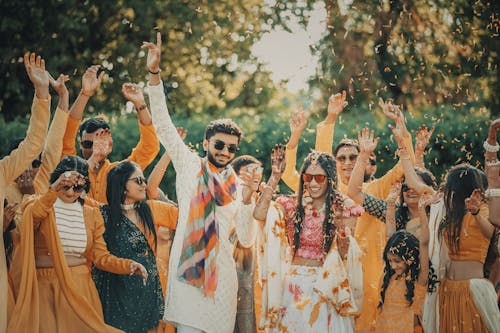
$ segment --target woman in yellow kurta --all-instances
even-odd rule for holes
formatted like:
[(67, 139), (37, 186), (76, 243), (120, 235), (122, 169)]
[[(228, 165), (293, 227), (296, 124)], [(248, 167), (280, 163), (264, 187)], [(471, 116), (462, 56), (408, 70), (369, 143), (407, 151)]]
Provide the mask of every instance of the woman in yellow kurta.
[[(45, 69), (45, 62), (41, 57), (29, 52), (24, 55), (24, 63), (29, 77), (35, 88), (35, 95), (33, 100), (31, 118), (29, 127), (27, 131), (25, 140), (9, 155), (0, 160), (0, 221), (3, 222), (4, 208), (5, 189), (8, 184), (15, 179), (28, 167), (32, 160), (37, 158), (42, 150), (47, 132), (47, 128), (50, 117), (49, 77)], [(13, 293), (8, 284), (8, 279), (3, 234), (0, 248), (0, 331), (4, 332), (7, 324), (7, 312), (9, 306), (9, 313), (14, 302)]]
[(105, 322), (130, 333), (143, 333), (156, 330), (160, 324), (164, 311), (164, 301), (156, 259), (157, 249), (159, 239), (158, 235), (165, 229), (170, 230), (175, 229), (177, 218), (177, 206), (158, 201), (146, 201), (146, 181), (140, 166), (132, 162), (126, 161), (119, 164), (108, 173), (107, 197), (109, 204), (100, 208), (106, 224), (106, 231), (104, 237), (108, 245), (110, 252), (116, 255), (135, 259), (147, 268), (149, 279), (144, 285), (135, 279), (128, 277), (105, 272), (99, 269), (94, 270), (93, 277), (98, 289), (103, 307)]
[(141, 264), (129, 259), (120, 259), (110, 254), (103, 239), (104, 225), (101, 215), (97, 209), (83, 204), (82, 193), (88, 190), (88, 165), (86, 161), (76, 156), (65, 156), (51, 175), (49, 192), (40, 197), (34, 197), (26, 201), (23, 208), (23, 219), (21, 227), (20, 263), (13, 262), (13, 269), (21, 270), (19, 284), (16, 284), (16, 304), (8, 328), (9, 332), (27, 331), (32, 332), (117, 332), (120, 331), (104, 324), (99, 298), (90, 273), (90, 267), (92, 263), (98, 267), (119, 274), (137, 274), (147, 280), (147, 272)]

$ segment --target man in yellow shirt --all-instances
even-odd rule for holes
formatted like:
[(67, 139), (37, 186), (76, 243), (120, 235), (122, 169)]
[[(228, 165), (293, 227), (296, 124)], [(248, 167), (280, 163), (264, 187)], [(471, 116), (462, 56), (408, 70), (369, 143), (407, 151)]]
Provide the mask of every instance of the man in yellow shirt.
[[(89, 161), (89, 176), (91, 184), (89, 197), (101, 203), (107, 203), (106, 195), (107, 179), (108, 172), (121, 161), (110, 162), (108, 157), (112, 150), (113, 143), (109, 124), (102, 118), (91, 118), (80, 124), (85, 106), (101, 84), (104, 72), (99, 72), (99, 66), (91, 66), (84, 74), (82, 80), (82, 89), (71, 108), (63, 143), (63, 156), (76, 154), (75, 140), (78, 132), (78, 140), (83, 157)], [(140, 165), (143, 170), (153, 161), (159, 151), (159, 142), (152, 124), (152, 119), (141, 90), (138, 86), (127, 83), (122, 86), (122, 92), (127, 99), (134, 104), (139, 120), (139, 126), (140, 138), (138, 143), (126, 160), (133, 161)]]
[[(356, 332), (370, 331), (374, 326), (375, 318), (379, 296), (379, 280), (383, 271), (382, 252), (386, 241), (385, 232), (385, 224), (369, 214), (365, 213), (358, 218), (355, 233), (355, 237), (363, 253), (362, 261), (363, 271), (363, 282), (364, 294), (361, 314), (356, 320)], [(316, 150), (325, 152), (332, 153), (334, 126), (337, 118), (347, 104), (345, 92), (334, 95), (329, 99), (328, 114), (325, 120), (317, 125)], [(300, 109), (290, 124), (291, 135), (286, 152), (286, 169), (281, 179), (294, 191), (298, 191), (299, 177), (296, 168), (296, 161), (297, 145), (302, 131), (305, 127), (306, 120), (304, 112)], [(337, 164), (337, 173), (339, 177), (338, 189), (341, 193), (346, 194), (351, 173), (359, 153), (359, 147), (356, 141), (344, 138), (335, 149), (333, 153)], [(400, 162), (382, 177), (364, 184), (363, 191), (378, 198), (385, 199), (389, 193), (391, 185), (403, 177), (403, 173)], [(387, 118), (396, 121), (397, 117), (393, 110), (394, 106), (380, 100), (380, 105)], [(405, 131), (405, 144), (411, 153), (412, 159), (414, 160), (411, 137), (403, 123)]]

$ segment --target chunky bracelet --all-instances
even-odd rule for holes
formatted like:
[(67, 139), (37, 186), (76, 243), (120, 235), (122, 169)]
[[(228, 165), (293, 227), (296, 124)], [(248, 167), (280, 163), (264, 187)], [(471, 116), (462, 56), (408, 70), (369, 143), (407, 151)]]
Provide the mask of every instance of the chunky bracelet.
[(490, 189), (487, 189), (485, 192), (486, 197), (500, 197), (500, 188), (494, 188)]
[(471, 212), (473, 211), (469, 212), (474, 216), (478, 215), (478, 214), (480, 211), (479, 207), (475, 212)]
[(497, 141), (495, 145), (488, 144), (488, 140), (485, 140), (483, 146), (486, 152), (496, 153), (497, 152), (500, 150), (500, 146)]
[(154, 72), (148, 69), (148, 72), (151, 74), (156, 75), (160, 73), (161, 71), (161, 69), (158, 69), (158, 71)]
[(136, 108), (137, 111), (141, 111), (145, 109), (147, 109), (147, 105), (145, 104), (143, 104)]

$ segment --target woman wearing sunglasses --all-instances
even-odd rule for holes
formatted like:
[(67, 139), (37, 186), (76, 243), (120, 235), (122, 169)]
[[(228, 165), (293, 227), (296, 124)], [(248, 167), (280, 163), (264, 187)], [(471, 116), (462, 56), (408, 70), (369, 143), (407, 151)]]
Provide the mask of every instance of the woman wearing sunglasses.
[[(141, 263), (145, 266), (149, 277), (145, 284), (133, 277), (116, 274), (104, 271), (98, 267), (92, 272), (101, 300), (106, 323), (128, 332), (140, 333), (147, 332), (163, 325), (160, 321), (164, 312), (164, 301), (156, 259), (157, 249), (170, 242), (176, 225), (178, 212), (177, 207), (171, 204), (155, 200), (146, 201), (146, 194), (147, 182), (139, 165), (128, 160), (120, 163), (109, 172), (107, 179), (107, 205), (101, 207), (101, 212), (104, 218), (106, 226), (104, 237), (112, 254), (129, 258)], [(168, 257), (162, 260), (168, 262)], [(163, 236), (168, 235), (170, 240)]]
[(19, 252), (20, 263), (13, 262), (13, 269), (20, 271), (16, 289), (17, 300), (9, 326), (8, 331), (53, 332), (109, 332), (119, 331), (104, 323), (100, 300), (94, 283), (91, 276), (90, 266), (93, 265), (107, 271), (128, 276), (140, 275), (132, 278), (141, 281), (146, 280), (148, 275), (144, 266), (134, 260), (119, 258), (109, 253), (103, 237), (104, 229), (104, 222), (98, 209), (85, 204), (82, 198), (89, 189), (88, 170), (88, 162), (77, 156), (65, 156), (51, 175), (49, 190), (45, 195), (28, 199), (23, 206), (23, 218), (21, 228), (21, 241)]
[[(337, 182), (336, 165), (332, 156), (326, 153), (312, 152), (306, 158), (301, 169), (298, 197), (281, 196), (276, 201), (282, 219), (274, 222), (273, 232), (266, 237), (281, 238), (281, 246), (287, 248), (286, 252), (274, 251), (278, 254), (288, 252), (291, 256), (270, 261), (264, 269), (268, 274), (275, 275), (282, 261), (288, 262), (289, 266), (283, 278), (280, 306), (268, 308), (265, 317), (272, 330), (280, 333), (285, 326), (289, 332), (354, 332), (354, 317), (360, 310), (357, 300), (362, 299), (362, 276), (359, 247), (351, 235), (358, 216), (363, 212), (362, 208), (337, 191)], [(272, 223), (266, 220), (274, 188), (284, 169), (280, 164), (284, 163), (284, 151), (274, 150), (271, 157), (273, 161), (273, 174), (257, 204), (254, 213), (255, 219)], [(269, 291), (268, 295), (263, 295), (263, 303), (277, 304), (271, 300), (264, 300), (273, 291)]]

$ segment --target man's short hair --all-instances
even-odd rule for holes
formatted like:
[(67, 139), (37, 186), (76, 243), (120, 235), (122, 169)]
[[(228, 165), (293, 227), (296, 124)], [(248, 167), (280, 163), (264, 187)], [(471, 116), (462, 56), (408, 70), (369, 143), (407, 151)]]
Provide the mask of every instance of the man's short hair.
[(245, 166), (251, 164), (257, 164), (262, 167), (262, 163), (254, 157), (250, 155), (242, 155), (237, 157), (231, 162), (232, 169), (233, 168), (237, 175), (238, 174), (239, 174), (240, 169)]
[(230, 135), (234, 135), (238, 137), (238, 141), (239, 143), (243, 135), (243, 134), (238, 125), (228, 118), (223, 119), (219, 119), (211, 121), (206, 127), (204, 136), (206, 140), (208, 140), (217, 133), (225, 133)]
[(104, 119), (100, 117), (94, 117), (88, 119), (81, 124), (79, 130), (79, 136), (81, 137), (84, 131), (88, 133), (93, 133), (100, 129), (110, 129), (108, 122)]
[(358, 144), (357, 140), (356, 140), (345, 138), (340, 141), (340, 143), (335, 147), (334, 151), (333, 156), (336, 157), (339, 150), (343, 147), (352, 147), (356, 148), (357, 151), (360, 152), (359, 144)]

